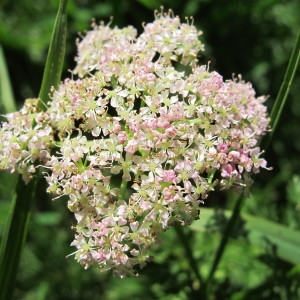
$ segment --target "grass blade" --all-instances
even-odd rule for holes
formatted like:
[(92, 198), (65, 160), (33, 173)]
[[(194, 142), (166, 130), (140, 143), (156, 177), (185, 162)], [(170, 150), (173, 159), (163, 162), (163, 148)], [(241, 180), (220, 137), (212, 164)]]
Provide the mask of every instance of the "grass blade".
[(51, 40), (48, 52), (47, 59), (44, 71), (42, 83), (39, 95), (39, 97), (41, 100), (39, 103), (39, 107), (45, 110), (47, 102), (50, 100), (49, 95), (52, 86), (57, 87), (59, 83), (60, 83), (64, 60), (66, 45), (67, 23), (67, 4), (68, 0), (61, 0), (59, 6), (58, 12), (56, 18)]
[(287, 98), (295, 76), (296, 71), (298, 70), (300, 59), (300, 30), (299, 30), (289, 62), (284, 78), (277, 96), (273, 107), (270, 116), (271, 121), (270, 123), (271, 129), (271, 133), (263, 139), (261, 144), (261, 148), (265, 150), (268, 148), (273, 137), (282, 113), (284, 107), (286, 103)]
[(0, 46), (0, 103), (1, 113), (7, 113), (12, 112), (16, 110), (16, 106), (10, 81), (9, 76), (9, 74), (7, 68), (3, 51), (1, 45)]
[[(23, 181), (21, 176), (19, 176), (15, 196), (12, 202), (11, 209), (3, 236), (0, 251), (0, 300), (8, 300), (12, 298), (19, 263), (22, 249), (27, 233), (27, 227), (30, 215), (31, 207), (35, 194), (35, 189), (37, 178), (31, 180), (27, 186)], [(48, 102), (50, 89), (52, 86), (56, 87), (59, 83), (63, 66), (64, 55), (65, 53), (67, 13), (67, 0), (61, 0), (55, 22), (51, 41), (48, 54), (39, 96), (41, 100), (39, 104), (42, 110), (47, 107), (43, 104)]]

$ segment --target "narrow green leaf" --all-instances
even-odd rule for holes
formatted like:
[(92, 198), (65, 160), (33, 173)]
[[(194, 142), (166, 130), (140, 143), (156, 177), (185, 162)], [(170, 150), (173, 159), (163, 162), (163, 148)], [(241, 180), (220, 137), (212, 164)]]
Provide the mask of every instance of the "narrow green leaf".
[(20, 174), (18, 181), (15, 196), (12, 203), (8, 221), (5, 228), (0, 250), (0, 300), (6, 300), (11, 299), (13, 294), (16, 277), (21, 254), (21, 250), (27, 235), (27, 229), (30, 213), (31, 205), (33, 201), (34, 195), (35, 180), (32, 181), (26, 186)]
[(46, 103), (50, 100), (49, 95), (52, 86), (57, 88), (61, 79), (61, 75), (63, 67), (66, 46), (67, 24), (67, 4), (68, 0), (61, 0), (56, 18), (48, 53), (46, 64), (44, 71), (39, 97), (41, 100), (39, 103), (39, 107), (42, 109), (46, 109)]
[(3, 235), (3, 230), (5, 227), (9, 214), (9, 212), (11, 208), (11, 199), (14, 197), (15, 193), (18, 176), (17, 174), (12, 174), (1, 170), (0, 173), (0, 239)]
[(273, 137), (282, 113), (284, 107), (286, 103), (287, 98), (295, 76), (295, 74), (298, 69), (300, 61), (300, 30), (299, 30), (292, 52), (286, 72), (278, 94), (276, 98), (275, 102), (270, 115), (271, 122), (270, 123), (271, 129), (271, 133), (263, 139), (261, 144), (261, 148), (266, 150), (268, 148)]
[(1, 113), (7, 113), (11, 112), (16, 111), (16, 106), (10, 81), (9, 76), (9, 74), (7, 68), (3, 51), (1, 45), (0, 46), (0, 109)]
[[(0, 251), (0, 300), (8, 300), (12, 298), (16, 276), (20, 259), (22, 247), (27, 234), (27, 227), (30, 215), (31, 204), (34, 198), (37, 178), (31, 180), (29, 184), (25, 185), (20, 174), (18, 180), (15, 197), (13, 199), (11, 209), (2, 239)], [(66, 36), (67, 0), (61, 0), (57, 16), (55, 22), (51, 41), (39, 96), (41, 100), (38, 105), (43, 109), (47, 109), (43, 103), (47, 104), (49, 97), (49, 93), (52, 86), (57, 87), (60, 80), (63, 64), (65, 50)]]
[[(240, 216), (243, 223), (243, 233), (248, 233), (240, 237), (245, 239), (245, 242), (249, 242), (253, 245), (262, 249), (267, 253), (275, 255), (285, 261), (295, 264), (300, 264), (300, 232), (283, 225), (273, 222), (269, 220), (243, 213)], [(201, 231), (208, 231), (215, 215), (214, 209), (201, 209), (201, 219), (192, 223), (191, 228), (192, 230)], [(224, 211), (224, 215), (229, 219), (232, 215), (232, 211)]]
[(245, 220), (245, 229), (250, 231), (247, 237), (249, 242), (257, 246), (264, 248), (269, 252), (273, 253), (280, 258), (288, 262), (295, 264), (300, 264), (300, 232), (294, 230), (287, 227), (265, 219), (245, 214), (242, 219)]

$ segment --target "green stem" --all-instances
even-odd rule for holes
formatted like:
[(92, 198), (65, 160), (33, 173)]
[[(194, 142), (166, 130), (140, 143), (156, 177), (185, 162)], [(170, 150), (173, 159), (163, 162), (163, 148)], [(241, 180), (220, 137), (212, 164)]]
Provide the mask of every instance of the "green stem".
[(122, 180), (120, 187), (120, 198), (121, 200), (125, 200), (125, 196), (127, 188), (127, 186), (128, 182), (124, 180)]
[(232, 214), (231, 217), (228, 222), (224, 232), (218, 248), (211, 268), (208, 276), (205, 283), (204, 282), (203, 289), (207, 291), (208, 291), (209, 286), (211, 281), (224, 253), (226, 246), (228, 243), (231, 234), (236, 223), (239, 218), (240, 213), (242, 206), (244, 198), (244, 194), (241, 194), (237, 200)]
[(0, 300), (7, 300), (12, 298), (14, 289), (15, 282), (22, 249), (26, 237), (31, 208), (33, 202), (36, 183), (36, 180), (32, 180), (27, 186), (24, 182), (21, 175), (19, 175), (16, 191), (16, 195), (14, 197), (9, 218), (4, 233), (0, 251)]
[(193, 255), (193, 251), (191, 247), (190, 246), (190, 238), (188, 238), (186, 237), (184, 232), (182, 226), (178, 224), (175, 224), (174, 227), (175, 230), (183, 248), (184, 248), (186, 255), (187, 259), (189, 260), (190, 266), (195, 276), (199, 282), (200, 284), (202, 281), (202, 279), (200, 273), (198, 269), (198, 264), (196, 260)]

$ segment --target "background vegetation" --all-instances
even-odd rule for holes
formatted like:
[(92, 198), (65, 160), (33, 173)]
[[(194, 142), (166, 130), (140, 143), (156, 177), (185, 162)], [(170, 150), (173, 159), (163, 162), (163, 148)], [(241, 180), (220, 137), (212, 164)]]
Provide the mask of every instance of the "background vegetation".
[[(73, 250), (69, 245), (72, 240), (72, 217), (66, 209), (66, 203), (61, 199), (54, 202), (44, 192), (45, 183), (41, 181), (30, 224), (28, 240), (23, 253), (14, 299), (81, 299), (161, 299), (168, 300), (200, 299), (201, 279), (207, 277), (231, 210), (237, 198), (231, 193), (217, 193), (207, 200), (200, 215), (201, 219), (185, 229), (183, 237), (175, 230), (170, 230), (162, 236), (162, 243), (153, 247), (153, 261), (141, 273), (139, 277), (124, 279), (115, 278), (109, 273), (101, 273), (97, 270), (85, 270), (71, 258), (64, 259)], [(165, 9), (172, 8), (180, 17), (194, 16), (194, 24), (205, 33), (202, 37), (206, 46), (206, 54), (199, 59), (202, 64), (210, 63), (210, 68), (216, 70), (226, 78), (231, 78), (233, 73), (243, 75), (244, 80), (253, 82), (258, 94), (269, 94), (267, 105), (271, 108), (279, 89), (300, 24), (300, 2), (296, 0), (254, 0), (250, 1), (200, 0), (135, 0), (122, 1), (69, 0), (67, 54), (63, 78), (69, 76), (76, 53), (75, 40), (79, 33), (88, 30), (91, 18), (108, 22), (113, 15), (113, 24), (122, 27), (130, 24), (142, 29), (142, 22), (153, 21), (153, 11), (163, 5)], [(261, 232), (250, 225), (249, 219), (243, 219), (231, 230), (231, 238), (218, 268), (210, 282), (208, 299), (300, 299), (300, 261), (286, 258), (271, 238), (273, 234), (281, 235), (280, 226), (274, 232), (274, 223), (281, 224), (291, 228), (286, 239), (292, 238), (292, 234), (300, 230), (300, 138), (300, 103), (299, 99), (300, 83), (300, 73), (298, 69), (285, 110), (271, 146), (266, 154), (266, 158), (273, 170), (264, 172), (256, 177), (250, 196), (243, 204), (242, 213), (258, 217), (253, 224), (261, 224), (272, 231), (269, 236), (264, 236), (264, 244), (258, 244), (256, 236)], [(27, 97), (36, 97), (40, 87), (47, 51), (59, 0), (45, 1), (7, 0), (0, 3), (0, 43), (3, 47), (15, 98), (20, 106)], [(2, 172), (0, 180), (0, 231), (5, 222), (10, 202), (9, 186), (14, 184), (15, 177)], [(300, 247), (296, 247), (288, 253), (300, 254)], [(261, 217), (274, 222), (270, 223), (258, 223)]]

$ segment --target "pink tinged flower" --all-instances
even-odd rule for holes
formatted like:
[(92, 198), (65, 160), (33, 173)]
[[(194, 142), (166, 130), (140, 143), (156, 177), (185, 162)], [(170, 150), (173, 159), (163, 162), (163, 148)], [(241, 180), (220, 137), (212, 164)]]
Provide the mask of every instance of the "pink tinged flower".
[(101, 248), (102, 249), (98, 249), (95, 251), (91, 251), (91, 254), (94, 260), (104, 262), (102, 263), (109, 261), (109, 260), (111, 257), (111, 251), (107, 250), (105, 250)]
[(222, 164), (226, 164), (228, 160), (227, 159), (227, 155), (226, 154), (221, 152), (221, 153), (218, 154), (218, 161)]
[[(267, 161), (265, 160), (266, 159), (260, 158), (258, 164), (258, 166), (262, 168), (266, 168), (267, 170)], [(255, 165), (254, 165), (255, 167), (257, 166)], [(271, 169), (273, 168), (268, 168)]]
[(80, 175), (76, 175), (78, 176), (72, 176), (72, 180), (71, 178), (72, 183), (72, 187), (77, 190), (80, 190), (83, 184), (83, 183), (82, 179)]
[(194, 166), (193, 162), (192, 162), (187, 159), (186, 160), (182, 160), (178, 162), (177, 163), (174, 170), (178, 173), (179, 173), (178, 177), (182, 180), (185, 181), (191, 179), (189, 178), (197, 177), (197, 172), (194, 168)]
[(174, 170), (164, 170), (163, 173), (162, 180), (165, 182), (171, 182), (176, 179), (176, 174)]
[(174, 103), (176, 104), (172, 105), (167, 115), (167, 116), (170, 121), (174, 121), (184, 119), (184, 109), (182, 103)]
[(129, 129), (133, 132), (138, 132), (141, 128), (140, 120), (136, 120), (134, 119), (130, 120), (129, 118), (128, 123)]
[(157, 128), (158, 127), (157, 122), (157, 118), (152, 117), (148, 117), (142, 124), (142, 127), (148, 130), (152, 129), (152, 130)]
[(236, 164), (239, 163), (240, 157), (240, 152), (238, 151), (230, 151), (228, 154), (227, 159), (228, 157), (228, 161)]
[(237, 170), (235, 168), (234, 164), (228, 164), (224, 166), (223, 166), (221, 170), (221, 176), (224, 178), (229, 178), (235, 175), (237, 175)]
[(177, 135), (178, 131), (175, 126), (171, 125), (170, 126), (170, 127), (165, 130), (165, 134), (168, 136), (166, 137), (173, 138)]
[(150, 211), (148, 210), (152, 209), (153, 206), (151, 202), (145, 199), (144, 199), (142, 200), (141, 200), (139, 204), (140, 208), (144, 211)]
[(169, 120), (166, 120), (168, 119), (162, 117), (158, 117), (157, 120), (157, 127), (164, 128), (166, 129), (167, 128), (171, 125), (170, 124)]
[(98, 238), (99, 237), (104, 236), (108, 236), (109, 232), (111, 231), (107, 226), (107, 224), (105, 224), (102, 222), (92, 222), (91, 227), (94, 231), (93, 236)]
[(250, 150), (250, 155), (252, 160), (253, 166), (253, 170), (251, 170), (255, 173), (257, 173), (259, 172), (259, 168), (266, 168), (267, 170), (267, 163), (265, 159), (259, 157), (262, 152), (259, 147), (257, 147), (255, 148)]
[(172, 185), (163, 189), (162, 194), (164, 198), (164, 200), (170, 202), (170, 201), (174, 201), (174, 197), (175, 197), (177, 190), (176, 192), (176, 187)]
[(267, 169), (267, 163), (265, 159), (261, 158), (254, 158), (253, 161), (253, 171), (254, 173), (258, 173), (259, 172), (259, 168), (263, 168)]
[(114, 122), (113, 125), (113, 131), (115, 134), (120, 132), (121, 128), (121, 126), (118, 122)]
[(117, 138), (118, 142), (122, 144), (123, 144), (125, 143), (127, 139), (127, 135), (125, 131), (122, 131), (118, 133)]
[(139, 227), (139, 222), (137, 221), (133, 221), (135, 222), (130, 222), (130, 227), (133, 232), (137, 231)]
[(139, 146), (139, 142), (136, 140), (131, 140), (133, 139), (129, 140), (127, 144), (124, 149), (127, 152), (133, 154), (137, 151)]
[(221, 152), (227, 153), (228, 149), (228, 147), (226, 143), (220, 143), (222, 144), (218, 144), (217, 149), (220, 153)]

